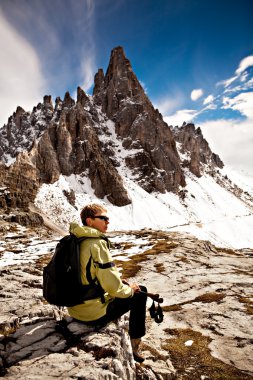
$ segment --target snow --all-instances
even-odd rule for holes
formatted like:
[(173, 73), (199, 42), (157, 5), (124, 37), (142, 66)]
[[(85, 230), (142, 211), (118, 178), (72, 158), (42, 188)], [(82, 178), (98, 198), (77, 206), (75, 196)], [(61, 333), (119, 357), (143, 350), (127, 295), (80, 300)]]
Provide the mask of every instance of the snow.
[(9, 167), (13, 164), (15, 163), (16, 159), (17, 158), (13, 158), (10, 154), (5, 154), (4, 158), (5, 162), (5, 166)]
[(192, 346), (193, 342), (192, 340), (189, 340), (184, 343), (186, 347), (187, 346)]
[[(86, 204), (94, 202), (103, 204), (107, 208), (110, 219), (110, 231), (138, 230), (146, 228), (161, 230), (179, 231), (191, 234), (203, 240), (208, 240), (217, 246), (240, 249), (241, 248), (253, 248), (253, 208), (238, 198), (225, 188), (218, 185), (212, 177), (205, 174), (199, 179), (189, 172), (185, 172), (186, 178), (186, 196), (183, 201), (178, 195), (168, 192), (164, 194), (157, 193), (149, 194), (126, 175), (127, 170), (121, 166), (124, 185), (127, 190), (132, 203), (123, 207), (113, 206), (106, 198), (102, 200), (96, 198), (89, 179), (84, 176), (72, 175), (68, 177), (61, 176), (59, 180), (53, 184), (49, 185), (44, 184), (40, 189), (35, 200), (35, 205), (42, 210), (64, 229), (68, 231), (68, 224), (74, 220), (80, 222), (79, 213)], [(232, 173), (234, 182), (241, 186), (244, 191), (252, 192), (253, 177), (249, 182), (247, 176), (241, 173), (237, 177), (236, 172), (228, 170), (222, 174)], [(76, 193), (75, 207), (71, 206), (63, 192), (72, 190)]]
[(2, 267), (14, 265), (18, 265), (24, 263), (31, 263), (33, 262), (50, 251), (54, 250), (57, 242), (56, 240), (44, 241), (31, 240), (30, 242), (18, 243), (15, 242), (15, 251), (7, 250), (3, 247), (1, 252), (5, 252), (1, 255), (0, 262), (0, 267)]
[(221, 171), (223, 175), (227, 175), (229, 179), (230, 179), (234, 182), (240, 187), (249, 192), (249, 194), (253, 195), (253, 178), (251, 174), (250, 174), (246, 171), (241, 171), (239, 172), (229, 166), (225, 166)]

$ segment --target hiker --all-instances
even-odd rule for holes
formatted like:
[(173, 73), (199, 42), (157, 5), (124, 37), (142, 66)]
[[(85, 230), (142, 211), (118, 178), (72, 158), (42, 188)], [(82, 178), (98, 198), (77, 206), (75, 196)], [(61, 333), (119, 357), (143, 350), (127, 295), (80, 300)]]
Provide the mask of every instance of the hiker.
[(99, 283), (102, 289), (101, 295), (77, 305), (68, 308), (69, 314), (75, 319), (90, 325), (104, 326), (105, 324), (118, 318), (130, 310), (129, 327), (129, 333), (133, 350), (134, 359), (138, 362), (143, 362), (144, 358), (139, 351), (141, 339), (145, 334), (145, 327), (147, 292), (146, 287), (135, 284), (129, 284), (125, 281), (121, 279), (120, 274), (112, 259), (109, 249), (110, 243), (105, 234), (108, 228), (109, 220), (106, 209), (102, 206), (98, 204), (89, 204), (83, 208), (80, 214), (83, 226), (73, 223), (70, 224), (70, 232), (79, 238), (83, 237), (87, 238), (81, 242), (80, 249), (81, 275), (82, 282), (85, 286), (95, 280)]

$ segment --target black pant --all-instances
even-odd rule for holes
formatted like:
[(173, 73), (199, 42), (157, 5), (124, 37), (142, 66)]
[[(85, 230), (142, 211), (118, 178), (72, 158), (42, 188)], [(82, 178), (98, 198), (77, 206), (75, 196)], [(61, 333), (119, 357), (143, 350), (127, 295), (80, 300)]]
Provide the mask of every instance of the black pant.
[(147, 288), (141, 285), (140, 288), (143, 293), (134, 293), (134, 297), (124, 298), (116, 298), (108, 304), (107, 308), (106, 315), (102, 317), (95, 321), (92, 321), (87, 324), (92, 325), (97, 325), (102, 326), (120, 317), (126, 313), (130, 310), (129, 327), (129, 332), (130, 338), (135, 339), (140, 338), (145, 335), (145, 329), (146, 307), (147, 296), (145, 293), (147, 293)]

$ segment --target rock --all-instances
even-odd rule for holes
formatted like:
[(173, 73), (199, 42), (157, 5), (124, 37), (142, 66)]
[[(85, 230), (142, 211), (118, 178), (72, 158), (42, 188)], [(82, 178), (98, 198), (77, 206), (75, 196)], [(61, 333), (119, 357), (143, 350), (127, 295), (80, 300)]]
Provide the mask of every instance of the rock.
[(190, 171), (198, 177), (201, 177), (204, 165), (207, 166), (209, 171), (212, 171), (213, 168), (223, 168), (224, 165), (218, 155), (213, 153), (210, 148), (208, 142), (203, 138), (202, 132), (200, 128), (195, 128), (194, 124), (190, 123), (184, 123), (182, 127), (178, 128), (179, 127), (174, 128), (174, 133), (175, 139), (180, 145), (180, 153), (189, 157), (184, 160), (184, 166), (189, 167)]
[[(36, 257), (37, 245), (26, 240), (26, 251), (32, 261), (1, 268), (0, 329), (0, 347), (2, 362), (1, 374), (12, 379), (20, 378), (29, 379), (72, 378), (99, 379), (175, 379), (186, 373), (189, 378), (204, 376), (211, 378), (213, 371), (218, 370), (220, 377), (225, 376), (238, 379), (251, 380), (253, 372), (251, 327), (252, 323), (252, 301), (250, 291), (252, 287), (252, 250), (229, 250), (216, 248), (208, 242), (201, 241), (187, 234), (147, 230), (125, 232), (126, 242), (121, 235), (119, 241), (112, 253), (114, 257), (119, 252), (124, 255), (124, 260), (116, 265), (124, 266), (124, 274), (135, 277), (129, 280), (147, 285), (150, 292), (159, 293), (164, 299), (163, 307), (164, 321), (157, 325), (147, 312), (147, 333), (142, 340), (141, 349), (146, 359), (142, 366), (136, 365), (133, 361), (129, 338), (126, 332), (128, 321), (126, 316), (100, 330), (75, 321), (62, 310), (47, 304), (43, 299), (41, 287), (42, 266), (47, 262), (50, 249), (48, 240), (45, 241), (44, 256)], [(13, 249), (30, 235), (24, 227), (16, 242), (14, 230), (9, 236), (8, 250)], [(142, 254), (132, 256), (126, 261), (129, 244)], [(43, 229), (37, 231), (42, 246)], [(25, 260), (23, 253), (15, 253)], [(152, 304), (149, 298), (147, 308)]]
[(101, 68), (95, 76), (95, 84), (93, 93), (94, 101), (101, 106), (106, 115), (115, 122), (117, 135), (123, 142), (124, 148), (129, 149), (133, 148), (139, 151), (135, 154), (129, 154), (126, 160), (126, 165), (133, 171), (138, 174), (137, 181), (143, 188), (149, 192), (156, 191), (162, 192), (169, 191), (177, 191), (178, 187), (185, 185), (185, 181), (175, 143), (171, 130), (163, 120), (161, 114), (154, 108), (143, 89), (132, 69), (130, 62), (126, 57), (122, 47), (118, 47), (112, 50), (111, 56), (108, 68), (105, 77)]
[[(40, 260), (36, 263), (12, 265), (11, 270), (7, 267), (2, 267), (0, 271), (1, 282), (0, 315), (0, 331), (1, 335), (0, 344), (0, 373), (10, 379), (22, 378), (27, 379), (50, 379), (58, 376), (65, 379), (81, 378), (90, 379), (136, 379), (135, 366), (132, 355), (130, 341), (126, 331), (127, 318), (123, 318), (114, 323), (109, 324), (104, 328), (99, 330), (95, 327), (91, 327), (75, 321), (57, 308), (47, 304), (42, 298), (42, 274)], [(13, 246), (17, 245), (13, 235)], [(40, 231), (40, 240), (44, 231)]]
[(135, 365), (132, 358), (129, 344), (129, 340), (124, 329), (112, 323), (99, 331), (95, 331), (93, 327), (89, 327), (77, 322), (72, 322), (72, 318), (66, 318), (61, 321), (47, 320), (19, 327), (16, 332), (7, 336), (4, 340), (4, 350), (1, 350), (1, 355), (7, 366), (5, 377), (11, 379), (18, 378), (33, 379), (35, 375), (39, 379), (49, 379), (59, 375), (62, 378), (109, 379), (107, 378), (118, 379), (135, 379)]
[[(107, 197), (114, 205), (121, 206), (131, 203), (120, 176), (115, 167), (115, 160), (113, 151), (108, 157), (108, 150), (104, 150), (98, 135), (97, 123), (99, 119), (98, 112), (90, 100), (79, 87), (77, 104), (66, 92), (63, 103), (59, 98), (53, 111), (50, 96), (45, 96), (43, 104), (39, 104), (30, 116), (26, 114), (26, 129), (21, 133), (28, 138), (33, 123), (33, 132), (35, 139), (41, 137), (35, 144), (21, 146), (27, 150), (17, 149), (20, 141), (16, 141), (11, 152), (14, 162), (9, 168), (3, 165), (0, 178), (12, 194), (18, 194), (13, 201), (8, 203), (5, 198), (1, 200), (5, 207), (17, 207), (26, 208), (29, 202), (33, 202), (38, 188), (43, 183), (53, 183), (58, 180), (61, 174), (66, 175), (87, 173), (90, 178), (96, 196), (100, 198)], [(5, 143), (2, 153), (2, 159), (7, 162), (6, 152), (9, 148), (11, 140), (5, 137), (5, 129), (0, 136)], [(14, 116), (6, 128), (12, 128), (14, 136), (19, 125), (15, 124)], [(23, 199), (22, 204), (18, 203), (17, 199)], [(85, 105), (89, 110), (84, 109)]]

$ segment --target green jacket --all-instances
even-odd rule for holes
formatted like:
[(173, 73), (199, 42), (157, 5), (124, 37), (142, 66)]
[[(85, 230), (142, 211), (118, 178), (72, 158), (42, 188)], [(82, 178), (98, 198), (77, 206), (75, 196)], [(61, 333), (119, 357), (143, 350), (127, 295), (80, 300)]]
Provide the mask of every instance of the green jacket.
[(96, 320), (105, 315), (107, 306), (115, 297), (120, 298), (127, 298), (133, 296), (133, 291), (129, 286), (122, 283), (118, 269), (114, 264), (109, 249), (109, 242), (101, 232), (96, 229), (86, 226), (80, 226), (76, 223), (70, 223), (70, 232), (74, 234), (77, 238), (83, 237), (87, 238), (81, 242), (80, 249), (81, 275), (82, 283), (85, 285), (89, 284), (86, 275), (86, 268), (91, 255), (92, 256), (90, 271), (92, 279), (96, 278), (105, 292), (105, 302), (103, 303), (100, 297), (92, 300), (85, 301), (81, 304), (68, 308), (68, 311), (71, 316), (79, 320), (86, 321), (91, 321)]

